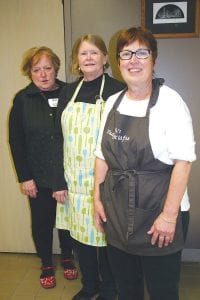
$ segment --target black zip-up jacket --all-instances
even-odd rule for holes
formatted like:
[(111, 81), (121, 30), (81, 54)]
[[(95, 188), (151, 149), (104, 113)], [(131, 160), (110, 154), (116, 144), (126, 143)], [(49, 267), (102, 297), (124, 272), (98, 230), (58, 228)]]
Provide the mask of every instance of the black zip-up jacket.
[[(54, 109), (50, 107), (44, 93), (41, 92), (33, 82), (17, 93), (14, 99), (9, 118), (9, 141), (12, 155), (19, 183), (22, 182), (33, 179), (36, 183), (38, 187), (43, 187), (50, 188), (55, 191), (66, 189), (67, 185), (64, 179), (63, 168), (57, 164), (62, 163), (62, 159), (57, 157), (62, 151), (58, 148), (62, 146), (62, 141), (60, 141), (60, 134), (58, 134), (55, 125)], [(58, 97), (63, 86), (67, 85), (60, 80), (56, 80), (57, 85), (59, 85), (59, 89), (56, 96)]]

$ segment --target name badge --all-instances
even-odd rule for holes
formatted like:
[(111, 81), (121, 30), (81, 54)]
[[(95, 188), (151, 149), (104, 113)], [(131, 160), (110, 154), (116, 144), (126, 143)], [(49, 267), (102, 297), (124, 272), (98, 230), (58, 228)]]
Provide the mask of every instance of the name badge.
[(51, 98), (49, 99), (48, 100), (49, 106), (52, 107), (57, 107), (58, 103), (58, 98)]

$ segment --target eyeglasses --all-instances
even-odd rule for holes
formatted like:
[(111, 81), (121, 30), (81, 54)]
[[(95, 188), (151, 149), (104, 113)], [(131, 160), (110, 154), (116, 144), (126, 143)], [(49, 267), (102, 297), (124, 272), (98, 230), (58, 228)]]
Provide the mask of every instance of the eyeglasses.
[(130, 60), (133, 56), (134, 55), (139, 59), (144, 59), (148, 58), (151, 52), (151, 50), (147, 49), (138, 49), (135, 51), (127, 50), (123, 50), (118, 53), (119, 58), (122, 60)]

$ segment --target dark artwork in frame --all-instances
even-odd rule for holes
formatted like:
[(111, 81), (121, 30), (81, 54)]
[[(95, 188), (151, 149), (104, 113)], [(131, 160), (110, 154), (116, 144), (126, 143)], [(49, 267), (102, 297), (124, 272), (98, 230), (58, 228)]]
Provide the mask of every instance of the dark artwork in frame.
[(158, 1), (145, 0), (141, 0), (141, 22), (142, 26), (147, 28), (152, 31), (152, 32), (156, 38), (165, 38), (188, 37), (198, 37), (199, 35), (200, 4), (200, 0), (176, 1), (156, 0)]

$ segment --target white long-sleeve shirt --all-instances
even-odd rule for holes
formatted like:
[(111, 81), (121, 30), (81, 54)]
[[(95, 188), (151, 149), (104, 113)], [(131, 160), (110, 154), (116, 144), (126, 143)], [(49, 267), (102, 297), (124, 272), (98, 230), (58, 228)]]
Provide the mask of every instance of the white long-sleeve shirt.
[[(196, 161), (195, 148), (195, 143), (194, 139), (191, 115), (186, 104), (177, 92), (165, 85), (160, 88), (159, 96), (156, 105), (151, 108), (149, 119), (149, 136), (152, 149), (155, 158), (167, 164), (172, 165), (174, 164), (176, 160), (183, 160), (191, 162)], [(141, 117), (145, 116), (149, 100), (150, 99), (138, 100), (133, 100), (128, 98), (125, 94), (118, 108), (119, 113), (124, 115)], [(120, 93), (120, 91), (108, 98), (102, 118), (98, 141), (95, 155), (100, 158), (104, 159), (101, 147), (101, 141), (106, 120), (109, 113)], [(186, 190), (181, 203), (181, 210), (188, 210), (190, 206), (188, 194)]]

